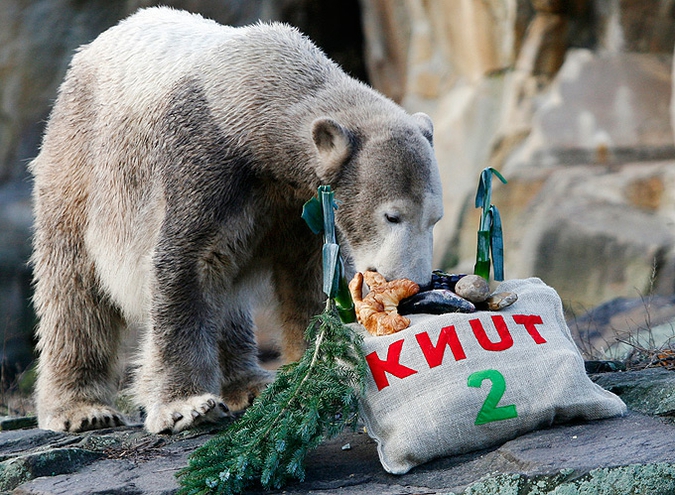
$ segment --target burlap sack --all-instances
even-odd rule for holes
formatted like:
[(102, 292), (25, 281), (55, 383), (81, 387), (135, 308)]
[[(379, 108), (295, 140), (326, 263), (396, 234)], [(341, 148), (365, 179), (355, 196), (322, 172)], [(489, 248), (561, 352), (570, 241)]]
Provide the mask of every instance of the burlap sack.
[(412, 315), (410, 328), (393, 335), (382, 337), (366, 337), (363, 345), (370, 370), (366, 394), (361, 403), (361, 412), (370, 436), (377, 441), (380, 459), (385, 471), (402, 475), (415, 466), (437, 457), (455, 455), (494, 446), (535, 429), (574, 419), (590, 420), (621, 415), (627, 410), (620, 398), (596, 385), (586, 375), (583, 361), (563, 317), (561, 301), (556, 292), (538, 279), (504, 281), (496, 290), (518, 293), (518, 302), (499, 312), (477, 312), (472, 314)]

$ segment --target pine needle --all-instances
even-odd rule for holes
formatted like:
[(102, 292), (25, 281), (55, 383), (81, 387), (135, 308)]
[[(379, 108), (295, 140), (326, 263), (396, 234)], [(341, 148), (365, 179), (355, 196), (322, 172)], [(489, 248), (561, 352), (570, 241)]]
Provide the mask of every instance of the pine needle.
[(329, 300), (323, 313), (314, 318), (307, 330), (306, 337), (310, 344), (300, 361), (282, 367), (278, 370), (275, 380), (254, 402), (241, 418), (195, 451), (189, 458), (188, 466), (177, 473), (181, 487), (179, 495), (213, 494), (235, 495), (258, 482), (266, 489), (279, 489), (292, 479), (305, 480), (304, 460), (308, 452), (343, 431), (346, 426), (355, 427), (358, 413), (358, 397), (363, 391), (366, 368), (360, 345), (361, 337), (343, 324), (338, 316), (333, 302)]

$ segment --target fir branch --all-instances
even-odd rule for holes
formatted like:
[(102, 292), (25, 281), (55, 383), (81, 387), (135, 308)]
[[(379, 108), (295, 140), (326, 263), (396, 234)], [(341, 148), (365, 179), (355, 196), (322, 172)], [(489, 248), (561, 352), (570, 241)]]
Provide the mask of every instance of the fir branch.
[(333, 301), (328, 300), (325, 312), (313, 319), (305, 334), (310, 345), (300, 361), (282, 367), (278, 370), (275, 381), (259, 396), (240, 419), (199, 448), (190, 456), (188, 466), (178, 473), (182, 487), (178, 493), (185, 495), (209, 494), (214, 493), (232, 495), (240, 493), (258, 481), (266, 489), (279, 489), (291, 479), (304, 480), (305, 474), (304, 463), (307, 453), (325, 440), (338, 434), (347, 426), (355, 427), (358, 413), (358, 396), (363, 392), (366, 368), (360, 345), (361, 337), (343, 324), (338, 317)]

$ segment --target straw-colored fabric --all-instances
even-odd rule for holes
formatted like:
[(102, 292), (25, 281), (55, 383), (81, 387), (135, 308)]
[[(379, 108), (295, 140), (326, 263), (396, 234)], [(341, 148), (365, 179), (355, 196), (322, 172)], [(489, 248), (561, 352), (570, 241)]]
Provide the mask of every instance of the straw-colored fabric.
[(403, 474), (415, 466), (438, 457), (454, 455), (498, 445), (532, 430), (575, 419), (599, 419), (623, 414), (627, 408), (620, 398), (596, 385), (586, 375), (583, 361), (563, 317), (561, 301), (556, 292), (538, 279), (504, 281), (496, 290), (518, 293), (518, 302), (499, 312), (477, 312), (472, 314), (412, 315), (412, 325), (404, 331), (385, 337), (366, 337), (363, 345), (370, 369), (366, 395), (360, 404), (368, 432), (377, 442), (381, 465), (390, 473)]

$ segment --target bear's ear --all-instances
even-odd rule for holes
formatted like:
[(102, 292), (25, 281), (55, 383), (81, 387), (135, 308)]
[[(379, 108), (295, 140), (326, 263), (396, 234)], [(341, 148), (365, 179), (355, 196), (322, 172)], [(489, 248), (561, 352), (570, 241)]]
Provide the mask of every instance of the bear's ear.
[(426, 113), (419, 112), (412, 115), (412, 117), (416, 122), (425, 138), (433, 145), (433, 123), (431, 119)]
[(350, 157), (353, 147), (350, 132), (344, 127), (334, 120), (326, 117), (315, 119), (312, 125), (312, 137), (322, 162), (322, 166), (319, 175), (321, 179), (327, 179), (334, 175), (340, 168), (343, 163)]

